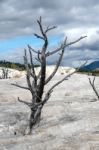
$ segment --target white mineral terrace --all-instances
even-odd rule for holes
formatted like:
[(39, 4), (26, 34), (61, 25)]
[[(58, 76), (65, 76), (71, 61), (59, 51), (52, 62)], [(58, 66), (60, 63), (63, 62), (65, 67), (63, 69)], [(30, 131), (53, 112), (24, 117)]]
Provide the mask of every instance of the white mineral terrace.
[[(13, 70), (11, 70), (11, 78), (7, 79), (1, 79), (0, 82), (0, 150), (99, 150), (99, 100), (96, 101), (96, 97), (89, 83), (87, 75), (81, 74), (76, 73), (61, 84), (57, 87), (54, 90), (51, 97), (43, 109), (41, 121), (38, 127), (36, 125), (33, 131), (32, 135), (25, 135), (24, 137), (24, 132), (27, 132), (28, 121), (30, 112), (29, 108), (25, 105), (17, 101), (17, 97), (23, 100), (30, 101), (31, 99), (31, 95), (29, 91), (11, 85), (11, 83), (17, 83), (21, 85), (25, 85), (27, 86), (25, 78), (25, 72), (21, 72)], [(55, 83), (61, 79), (67, 74), (74, 71), (74, 68), (65, 67), (61, 67), (53, 79), (45, 88), (45, 92)], [(99, 77), (97, 77), (95, 82), (97, 90), (99, 91)], [(54, 67), (54, 66), (47, 68), (47, 76), (50, 74)]]

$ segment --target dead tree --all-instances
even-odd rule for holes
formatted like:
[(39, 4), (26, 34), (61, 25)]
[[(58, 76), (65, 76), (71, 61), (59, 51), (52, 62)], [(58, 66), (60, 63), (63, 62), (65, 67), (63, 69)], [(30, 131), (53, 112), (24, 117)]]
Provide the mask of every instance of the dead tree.
[(95, 78), (96, 80), (95, 75), (91, 81), (91, 78), (87, 78), (89, 79), (89, 82), (97, 98), (99, 101), (99, 95), (97, 90), (95, 86)]
[(2, 69), (2, 77), (0, 78), (4, 79), (7, 79), (8, 77), (8, 68), (4, 67)]
[[(40, 51), (39, 49), (38, 51), (34, 49), (30, 46), (28, 44), (29, 60), (28, 57), (27, 51), (25, 48), (24, 55), (24, 61), (27, 73), (26, 76), (28, 87), (24, 87), (20, 85), (16, 84), (12, 84), (14, 85), (21, 88), (28, 90), (31, 92), (32, 98), (31, 102), (24, 101), (19, 99), (18, 97), (18, 101), (23, 103), (27, 105), (31, 110), (30, 120), (29, 124), (30, 132), (30, 134), (34, 125), (40, 122), (41, 114), (42, 109), (43, 107), (49, 99), (54, 88), (60, 84), (67, 79), (77, 71), (78, 70), (76, 70), (68, 75), (67, 75), (62, 79), (56, 83), (45, 93), (44, 94), (44, 89), (47, 84), (49, 83), (56, 73), (61, 63), (64, 53), (66, 47), (70, 45), (74, 44), (85, 38), (86, 36), (81, 37), (73, 42), (67, 43), (67, 36), (65, 39), (59, 47), (52, 51), (48, 51), (48, 46), (49, 44), (48, 37), (47, 33), (56, 28), (56, 26), (50, 27), (48, 26), (45, 30), (42, 24), (42, 21), (41, 16), (39, 20), (37, 20), (37, 23), (39, 27), (41, 35), (35, 33), (34, 36), (35, 36), (40, 39), (44, 42), (42, 47)], [(50, 77), (46, 77), (46, 76), (47, 58), (50, 56), (55, 54), (59, 52), (60, 52), (59, 57), (54, 70), (49, 76)], [(33, 52), (38, 57), (34, 58), (40, 63), (40, 70), (39, 74), (36, 74), (35, 69), (34, 61), (33, 56)]]

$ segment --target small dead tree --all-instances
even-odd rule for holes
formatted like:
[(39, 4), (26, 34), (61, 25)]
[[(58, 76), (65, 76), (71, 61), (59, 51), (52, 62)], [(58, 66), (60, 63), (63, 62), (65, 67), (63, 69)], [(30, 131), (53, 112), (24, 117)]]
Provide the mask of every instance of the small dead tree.
[(99, 101), (99, 94), (95, 86), (95, 78), (96, 80), (95, 75), (91, 81), (91, 78), (89, 76), (88, 80), (89, 78), (89, 82), (97, 98)]
[[(37, 23), (39, 27), (41, 35), (35, 33), (34, 36), (35, 36), (40, 39), (43, 40), (44, 43), (40, 51), (39, 49), (38, 51), (34, 49), (30, 46), (28, 44), (28, 49), (30, 61), (28, 58), (27, 51), (25, 48), (24, 55), (24, 61), (26, 69), (27, 75), (26, 73), (26, 78), (28, 86), (29, 87), (24, 87), (20, 85), (16, 84), (12, 84), (16, 86), (30, 91), (32, 96), (32, 99), (30, 103), (26, 101), (20, 100), (20, 98), (18, 98), (18, 101), (23, 103), (27, 105), (31, 110), (30, 120), (29, 124), (30, 132), (30, 134), (34, 125), (40, 123), (41, 113), (43, 107), (49, 99), (54, 88), (60, 84), (67, 79), (77, 71), (78, 70), (76, 70), (68, 75), (67, 75), (62, 79), (56, 83), (45, 93), (44, 94), (44, 89), (47, 84), (49, 83), (56, 73), (59, 67), (63, 57), (65, 49), (68, 46), (76, 43), (85, 38), (86, 36), (81, 37), (73, 42), (67, 43), (67, 36), (65, 39), (59, 47), (52, 51), (48, 51), (48, 47), (49, 43), (47, 33), (52, 30), (56, 28), (56, 26), (51, 27), (47, 27), (45, 30), (42, 24), (42, 20), (40, 16), (39, 20), (37, 20)], [(59, 52), (60, 52), (59, 57), (54, 70), (49, 76), (50, 77), (46, 77), (46, 76), (47, 58), (50, 56), (55, 54)], [(33, 53), (37, 55), (36, 59), (40, 64), (40, 72), (37, 74), (36, 75), (35, 68), (33, 57)]]
[(8, 71), (9, 71), (7, 67), (3, 67), (2, 70), (2, 77), (0, 78), (4, 79), (7, 79), (8, 77)]

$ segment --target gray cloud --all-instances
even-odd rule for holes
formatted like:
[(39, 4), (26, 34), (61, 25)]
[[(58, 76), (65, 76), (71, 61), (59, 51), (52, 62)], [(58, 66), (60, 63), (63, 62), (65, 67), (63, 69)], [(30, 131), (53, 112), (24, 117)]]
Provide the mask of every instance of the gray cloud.
[(59, 29), (56, 29), (59, 31), (60, 29), (60, 32), (64, 32), (64, 29), (78, 28), (78, 27), (82, 28), (86, 26), (87, 27), (98, 26), (99, 20), (98, 12), (99, 8), (99, 2), (96, 0), (71, 0), (67, 1), (61, 0), (62, 1), (52, 0), (49, 1), (45, 0), (26, 0), (22, 1), (18, 0), (0, 0), (0, 39), (4, 39), (16, 36), (19, 36), (31, 34), (33, 31), (35, 25), (35, 21), (40, 15), (43, 16), (44, 20), (44, 23), (49, 24), (47, 25), (51, 24), (59, 26)]
[[(98, 28), (99, 22), (99, 14), (98, 16), (99, 8), (99, 1), (97, 0), (59, 0), (61, 1), (53, 0), (26, 0), (22, 1), (18, 0), (0, 0), (0, 40), (4, 40), (20, 36), (32, 35), (33, 32), (38, 29), (36, 25), (36, 20), (40, 15), (44, 18), (43, 19), (44, 24), (49, 25), (56, 25), (58, 26), (57, 30), (52, 32), (52, 34), (58, 34), (62, 33), (68, 37), (68, 42), (70, 39), (70, 41), (75, 39), (81, 36), (86, 34), (88, 37), (84, 40), (79, 43), (72, 46), (68, 49), (68, 56), (67, 61), (71, 60), (75, 61), (76, 59), (79, 60), (84, 59), (84, 54), (88, 58), (92, 59), (92, 57), (87, 55), (89, 55), (93, 55), (94, 60), (97, 56), (99, 49), (99, 26)], [(9, 59), (11, 59), (11, 55), (14, 56), (14, 53), (17, 56), (21, 55), (18, 50), (18, 54), (16, 51), (12, 54), (11, 54)], [(68, 62), (65, 60), (64, 58), (64, 62)]]

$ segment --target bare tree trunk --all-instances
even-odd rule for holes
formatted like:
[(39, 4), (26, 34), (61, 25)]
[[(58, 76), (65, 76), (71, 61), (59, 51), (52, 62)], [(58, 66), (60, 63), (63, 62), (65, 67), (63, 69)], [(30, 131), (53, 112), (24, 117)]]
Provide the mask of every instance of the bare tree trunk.
[(41, 109), (43, 108), (39, 107), (36, 107), (36, 108), (32, 110), (31, 108), (30, 120), (29, 123), (30, 132), (29, 133), (31, 134), (33, 126), (37, 124), (39, 124), (41, 117)]

